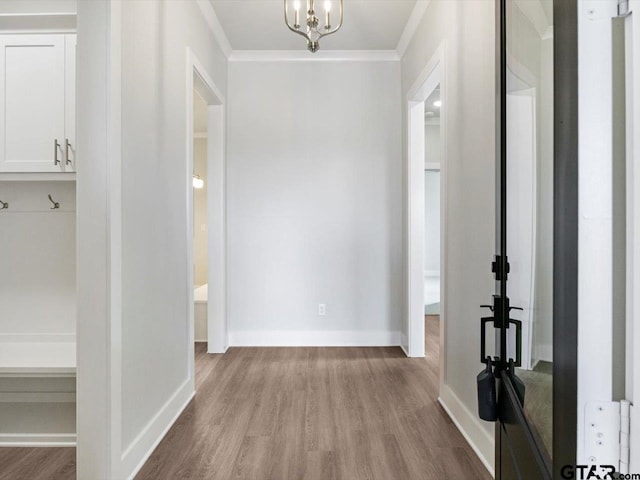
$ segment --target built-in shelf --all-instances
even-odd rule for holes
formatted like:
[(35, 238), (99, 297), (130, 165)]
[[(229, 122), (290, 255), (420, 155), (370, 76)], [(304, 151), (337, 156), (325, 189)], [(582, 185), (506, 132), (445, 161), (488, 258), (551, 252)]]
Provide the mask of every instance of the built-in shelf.
[(76, 172), (68, 172), (62, 173), (0, 173), (0, 181), (32, 182), (48, 182), (61, 181), (72, 182), (76, 180)]
[(76, 375), (76, 342), (64, 342), (52, 341), (50, 342), (0, 342), (0, 377), (71, 377)]

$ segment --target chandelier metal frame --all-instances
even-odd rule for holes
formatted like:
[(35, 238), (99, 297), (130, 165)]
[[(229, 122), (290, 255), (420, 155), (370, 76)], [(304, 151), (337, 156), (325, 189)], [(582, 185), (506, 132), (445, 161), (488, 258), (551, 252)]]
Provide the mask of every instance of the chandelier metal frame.
[(315, 0), (306, 0), (307, 7), (306, 22), (306, 30), (300, 30), (299, 9), (299, 0), (294, 1), (295, 20), (293, 24), (289, 21), (289, 0), (284, 0), (284, 12), (285, 22), (287, 26), (291, 31), (304, 37), (307, 41), (307, 47), (310, 52), (314, 53), (318, 51), (320, 47), (319, 42), (322, 37), (336, 33), (343, 26), (343, 0), (339, 0), (339, 24), (335, 28), (331, 26), (330, 17), (330, 8), (326, 8), (325, 13), (325, 25), (321, 28), (319, 24), (319, 19), (315, 11)]

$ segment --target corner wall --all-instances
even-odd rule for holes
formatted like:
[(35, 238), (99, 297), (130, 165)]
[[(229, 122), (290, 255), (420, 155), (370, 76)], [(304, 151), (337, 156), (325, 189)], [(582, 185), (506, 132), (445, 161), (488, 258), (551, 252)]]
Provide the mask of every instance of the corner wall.
[(78, 340), (78, 478), (132, 479), (194, 393), (194, 381), (188, 368), (194, 348), (189, 339), (189, 313), (187, 241), (194, 221), (187, 218), (187, 197), (192, 194), (190, 182), (187, 186), (187, 47), (191, 48), (223, 94), (227, 84), (227, 60), (208, 25), (198, 2), (159, 0), (130, 1), (94, 0), (78, 4), (78, 241), (79, 245)]
[[(407, 156), (407, 95), (421, 72), (444, 41), (446, 97), (442, 99), (446, 114), (446, 143), (443, 148), (446, 165), (446, 203), (445, 220), (448, 226), (447, 256), (444, 269), (446, 303), (442, 306), (446, 349), (444, 384), (441, 388), (440, 400), (489, 469), (493, 471), (494, 455), (493, 424), (482, 422), (477, 417), (475, 377), (480, 369), (479, 319), (482, 313), (478, 305), (488, 302), (493, 292), (493, 281), (490, 266), (495, 250), (495, 69), (495, 2), (491, 0), (477, 0), (441, 1), (433, 0), (429, 4), (418, 29), (402, 59), (402, 87), (404, 155)], [(407, 328), (406, 311), (402, 329)], [(407, 171), (405, 166), (404, 181), (407, 186)]]

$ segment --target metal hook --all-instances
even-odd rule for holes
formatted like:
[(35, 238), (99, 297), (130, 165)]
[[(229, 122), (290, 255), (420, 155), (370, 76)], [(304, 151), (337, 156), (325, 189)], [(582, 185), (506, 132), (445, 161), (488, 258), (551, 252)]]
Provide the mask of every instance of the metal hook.
[(0, 210), (4, 210), (9, 208), (9, 203), (5, 202), (1, 200), (0, 201)]
[(49, 193), (48, 198), (51, 202), (53, 204), (53, 208), (52, 206), (51, 210), (58, 209), (60, 208), (60, 204), (52, 199), (52, 197)]

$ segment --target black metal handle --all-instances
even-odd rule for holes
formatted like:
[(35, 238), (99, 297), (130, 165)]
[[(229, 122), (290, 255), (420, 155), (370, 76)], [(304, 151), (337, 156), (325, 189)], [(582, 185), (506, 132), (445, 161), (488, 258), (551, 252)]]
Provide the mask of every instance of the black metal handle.
[[(518, 367), (522, 367), (522, 321), (513, 319), (509, 319), (509, 324), (514, 324), (516, 327), (516, 357), (515, 361), (514, 366)], [(508, 359), (511, 361), (514, 359)]]
[(494, 323), (494, 317), (486, 317), (481, 319), (481, 363), (488, 364), (489, 360), (486, 354), (486, 323)]

